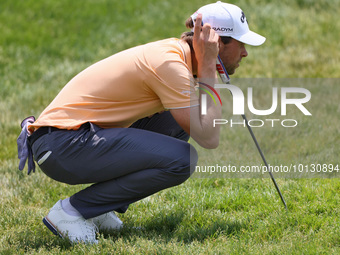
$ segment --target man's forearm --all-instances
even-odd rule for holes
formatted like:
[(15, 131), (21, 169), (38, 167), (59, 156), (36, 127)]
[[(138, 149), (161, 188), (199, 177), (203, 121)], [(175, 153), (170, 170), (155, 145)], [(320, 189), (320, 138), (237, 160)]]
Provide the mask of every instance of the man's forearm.
[[(220, 105), (216, 97), (215, 92), (219, 95), (219, 90), (215, 90), (213, 85), (217, 83), (217, 77), (212, 78), (199, 78), (198, 82), (199, 86), (200, 107), (193, 108), (190, 115), (191, 117), (191, 123), (190, 127), (191, 131), (191, 136), (202, 146), (206, 148), (214, 148), (218, 146), (220, 130), (219, 126), (214, 127), (213, 124), (214, 119), (220, 119), (222, 110)], [(216, 77), (216, 70), (214, 74)], [(211, 94), (214, 98), (210, 97)], [(201, 98), (204, 97), (204, 100)]]

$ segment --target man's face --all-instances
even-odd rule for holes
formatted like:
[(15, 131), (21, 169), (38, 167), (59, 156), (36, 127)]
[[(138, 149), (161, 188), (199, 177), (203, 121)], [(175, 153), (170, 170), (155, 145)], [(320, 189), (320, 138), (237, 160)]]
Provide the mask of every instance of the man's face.
[(234, 39), (233, 39), (227, 44), (223, 44), (220, 39), (219, 50), (219, 54), (226, 69), (228, 74), (231, 75), (234, 73), (236, 68), (239, 67), (239, 63), (242, 59), (242, 58), (247, 56), (248, 54), (245, 47), (245, 44), (241, 42)]

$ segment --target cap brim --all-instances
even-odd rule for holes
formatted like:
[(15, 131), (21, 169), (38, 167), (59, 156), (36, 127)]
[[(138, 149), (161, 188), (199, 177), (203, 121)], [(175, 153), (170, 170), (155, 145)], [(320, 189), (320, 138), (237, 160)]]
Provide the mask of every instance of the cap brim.
[(246, 44), (254, 46), (258, 46), (264, 43), (266, 39), (266, 38), (254, 32), (250, 31), (247, 32), (247, 33), (240, 36), (234, 36), (234, 35), (231, 37), (237, 40)]

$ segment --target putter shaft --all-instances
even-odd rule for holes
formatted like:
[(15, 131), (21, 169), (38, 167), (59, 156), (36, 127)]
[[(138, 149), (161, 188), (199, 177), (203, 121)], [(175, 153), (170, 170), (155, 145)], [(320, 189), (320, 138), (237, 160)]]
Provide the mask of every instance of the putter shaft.
[[(268, 170), (268, 172), (280, 197), (282, 202), (283, 203), (286, 210), (288, 210), (286, 203), (280, 190), (270, 169), (262, 151), (252, 130), (248, 123), (248, 121), (245, 115), (246, 114), (241, 115), (245, 122), (249, 132), (257, 148), (258, 152), (259, 152), (264, 163)], [(220, 57), (218, 56), (216, 63), (217, 69), (221, 79), (224, 83), (229, 84), (230, 80), (227, 72)]]
[(246, 116), (243, 113), (242, 118), (244, 119), (249, 132), (259, 152), (264, 163), (268, 170), (268, 172), (272, 180), (277, 191), (286, 210), (288, 210), (286, 203), (280, 190), (270, 169), (262, 151), (252, 130), (248, 123)]

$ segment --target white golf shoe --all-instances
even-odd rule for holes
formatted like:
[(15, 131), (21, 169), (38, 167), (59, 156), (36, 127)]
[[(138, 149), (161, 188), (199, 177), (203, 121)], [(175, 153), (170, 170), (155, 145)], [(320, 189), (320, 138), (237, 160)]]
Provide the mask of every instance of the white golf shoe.
[(63, 238), (68, 238), (73, 243), (83, 242), (93, 244), (97, 244), (98, 242), (96, 239), (97, 226), (94, 224), (92, 219), (86, 219), (81, 216), (72, 216), (66, 213), (62, 208), (60, 199), (50, 210), (48, 214), (43, 220), (44, 224), (56, 235), (58, 235)]
[(123, 222), (118, 218), (114, 212), (109, 212), (104, 214), (103, 214), (93, 218), (93, 223), (97, 226), (99, 230), (105, 231), (109, 231), (114, 230), (116, 231), (121, 229), (123, 226)]

